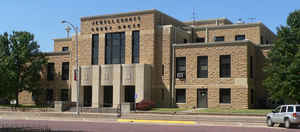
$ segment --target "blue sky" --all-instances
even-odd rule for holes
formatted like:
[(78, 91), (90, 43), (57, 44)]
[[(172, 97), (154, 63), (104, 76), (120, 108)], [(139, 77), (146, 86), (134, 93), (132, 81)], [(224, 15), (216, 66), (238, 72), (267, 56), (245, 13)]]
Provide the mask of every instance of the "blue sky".
[(280, 25), (285, 25), (288, 14), (293, 11), (300, 8), (300, 0), (2, 0), (0, 3), (0, 10), (1, 14), (0, 21), (0, 33), (23, 30), (34, 33), (42, 51), (53, 51), (53, 38), (58, 38), (67, 37), (64, 28), (66, 26), (60, 23), (63, 19), (70, 21), (79, 26), (80, 24), (80, 17), (124, 12), (151, 9), (157, 9), (182, 21), (191, 21), (192, 17), (193, 9), (195, 9), (196, 17), (198, 19), (205, 19), (225, 17), (235, 23), (240, 17), (245, 21), (249, 21), (248, 18), (257, 18), (253, 21), (261, 21), (273, 31), (276, 33), (276, 28)]

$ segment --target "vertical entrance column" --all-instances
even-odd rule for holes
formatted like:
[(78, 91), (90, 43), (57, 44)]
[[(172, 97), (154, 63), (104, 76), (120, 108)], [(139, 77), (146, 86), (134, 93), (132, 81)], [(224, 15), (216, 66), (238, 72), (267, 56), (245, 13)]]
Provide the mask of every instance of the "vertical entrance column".
[(100, 66), (96, 65), (98, 66), (93, 66), (92, 69), (93, 73), (91, 74), (93, 75), (92, 80), (92, 106), (93, 108), (97, 108), (101, 107), (101, 104), (103, 104), (103, 91), (104, 93), (103, 87), (100, 86), (100, 74), (101, 76)]
[(113, 65), (113, 108), (117, 108), (120, 103), (124, 101), (124, 88), (123, 88), (121, 83), (122, 77), (122, 72), (121, 65)]

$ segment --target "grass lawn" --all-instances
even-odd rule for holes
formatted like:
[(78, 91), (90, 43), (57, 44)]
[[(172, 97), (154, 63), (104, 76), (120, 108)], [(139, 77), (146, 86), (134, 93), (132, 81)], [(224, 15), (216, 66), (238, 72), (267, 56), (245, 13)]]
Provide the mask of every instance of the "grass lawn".
[(216, 113), (220, 114), (218, 113), (223, 114), (255, 114), (264, 115), (272, 111), (272, 109), (223, 109), (213, 108), (215, 109), (211, 108), (207, 108), (209, 109), (203, 109), (195, 110), (196, 113)]
[(189, 110), (191, 109), (181, 108), (152, 108), (154, 109), (150, 110), (150, 112), (176, 112)]

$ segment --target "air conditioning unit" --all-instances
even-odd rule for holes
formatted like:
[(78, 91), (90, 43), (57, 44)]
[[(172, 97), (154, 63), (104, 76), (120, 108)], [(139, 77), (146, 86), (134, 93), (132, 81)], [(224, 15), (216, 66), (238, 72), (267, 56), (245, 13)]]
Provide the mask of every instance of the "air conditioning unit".
[(180, 79), (183, 79), (184, 77), (184, 73), (177, 73), (176, 77)]

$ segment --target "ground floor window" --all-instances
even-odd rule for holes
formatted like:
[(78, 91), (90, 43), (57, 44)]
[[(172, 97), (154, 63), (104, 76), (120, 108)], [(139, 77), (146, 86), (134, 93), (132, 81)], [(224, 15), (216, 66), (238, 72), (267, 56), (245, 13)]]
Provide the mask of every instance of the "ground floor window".
[(176, 103), (186, 103), (186, 89), (176, 89)]
[(220, 102), (221, 103), (231, 103), (231, 89), (229, 88), (221, 88), (220, 91), (219, 95), (220, 97), (219, 96)]
[(54, 100), (53, 95), (53, 89), (47, 89), (47, 101), (52, 102)]
[(61, 101), (68, 101), (69, 90), (67, 89), (61, 89), (61, 95), (60, 93), (61, 96), (60, 97)]

